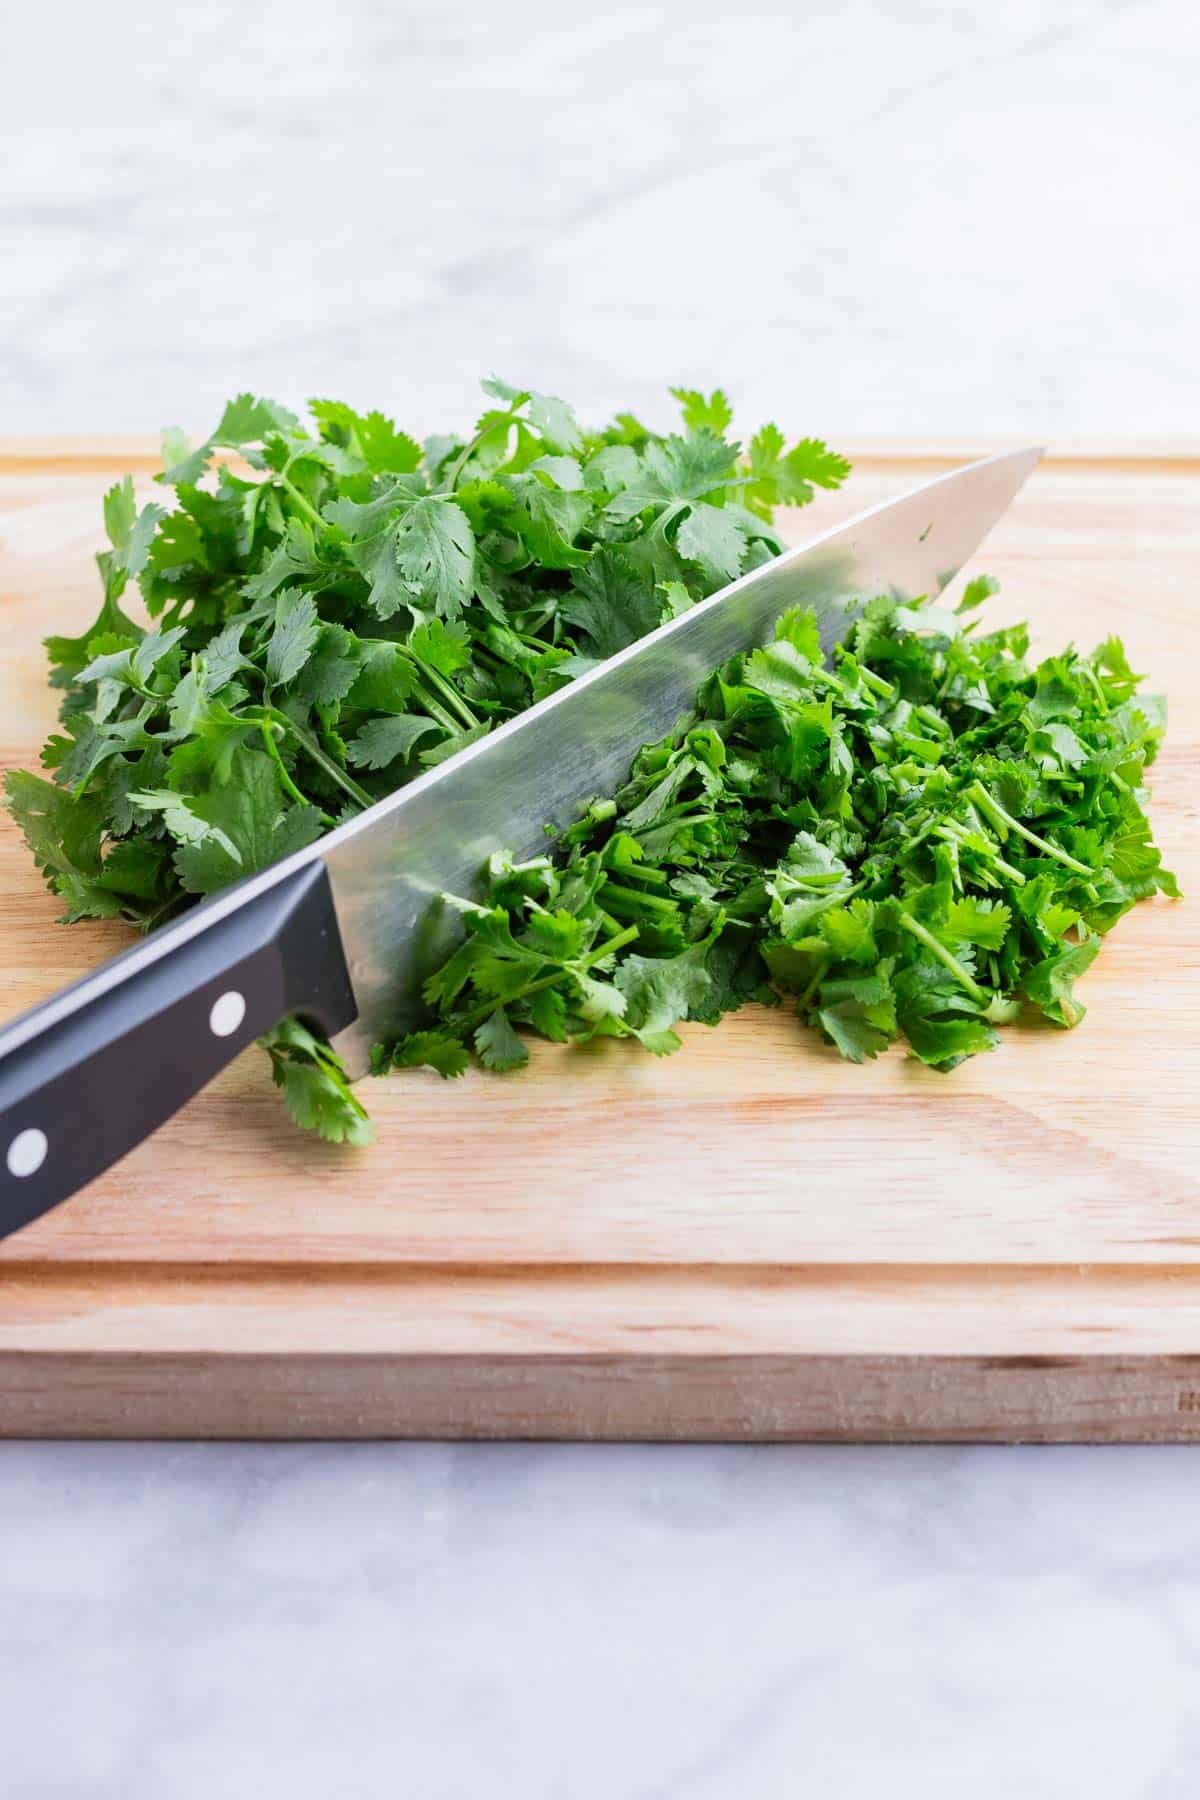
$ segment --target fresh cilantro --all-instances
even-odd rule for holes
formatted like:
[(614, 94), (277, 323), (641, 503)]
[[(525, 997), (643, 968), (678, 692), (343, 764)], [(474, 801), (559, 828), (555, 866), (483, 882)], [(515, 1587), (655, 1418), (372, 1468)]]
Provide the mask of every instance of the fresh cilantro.
[[(418, 442), (382, 413), (314, 399), (307, 422), (273, 400), (239, 394), (198, 447), (167, 431), (157, 498), (140, 507), (129, 476), (105, 494), (100, 610), (77, 635), (48, 639), (53, 684), (64, 690), (60, 725), (42, 752), (48, 780), (19, 770), (8, 775), (8, 805), (67, 918), (119, 916), (147, 927), (300, 846), (460, 749), (779, 548), (769, 529), (770, 505), (740, 506), (750, 462), (726, 436), (732, 413), (723, 395), (678, 390), (683, 431), (660, 436), (623, 413), (602, 431), (586, 431), (564, 401), (491, 379), (473, 432)], [(593, 934), (540, 922), (517, 935), (472, 936), (483, 1009), (471, 1023), (471, 1045), (495, 1068), (524, 1058), (514, 1020), (560, 1038), (571, 1034), (562, 996), (542, 979), (547, 966), (571, 971), (588, 1016), (618, 1020), (624, 1007)], [(294, 1118), (332, 1138), (360, 1141), (367, 1128), (332, 1051), (294, 1021), (266, 1040), (273, 1072)], [(394, 1059), (459, 1074), (469, 1054), (455, 1035), (418, 1033)], [(126, 610), (136, 582), (151, 624)], [(638, 930), (622, 922), (608, 936), (629, 944)], [(614, 918), (632, 917), (633, 902), (614, 897)], [(824, 466), (833, 486), (846, 469), (835, 457)]]
[(301, 1128), (314, 1130), (329, 1141), (363, 1145), (372, 1141), (373, 1129), (365, 1107), (354, 1093), (339, 1059), (326, 1042), (314, 1035), (297, 1019), (286, 1020), (261, 1041), (269, 1056), (274, 1082), (281, 1089), (290, 1116)]
[[(659, 1056), (680, 1047), (676, 1027), (686, 1019), (711, 1023), (746, 1000), (792, 996), (796, 1011), (846, 1060), (862, 1064), (901, 1039), (915, 1058), (943, 1072), (998, 1043), (998, 1029), (1031, 1005), (1062, 1028), (1077, 1025), (1085, 1011), (1074, 991), (1114, 921), (1144, 896), (1178, 891), (1150, 837), (1143, 778), (1163, 734), (1162, 706), (1137, 697), (1138, 680), (1113, 639), (1087, 658), (1072, 650), (1029, 668), (1023, 627), (978, 636), (953, 615), (876, 600), (826, 667), (813, 614), (785, 614), (771, 643), (734, 658), (703, 685), (694, 717), (635, 757), (629, 780), (616, 796), (592, 801), (560, 839), (560, 857), (522, 866), (494, 856), (481, 906), (465, 903), (467, 940), (425, 987), (437, 1027), (376, 1051), (376, 1069), (445, 1063), (453, 1046), (497, 1070), (525, 1061), (520, 1030), (558, 1041), (630, 1036)], [(970, 584), (959, 614), (972, 613), (996, 587), (986, 576)], [(619, 598), (614, 571), (596, 563), (574, 590), (586, 600), (603, 574)]]
[(681, 387), (672, 387), (671, 393), (681, 406), (685, 427), (690, 431), (708, 430), (722, 437), (732, 421), (733, 412), (727, 397), (720, 388), (707, 397), (702, 392)]

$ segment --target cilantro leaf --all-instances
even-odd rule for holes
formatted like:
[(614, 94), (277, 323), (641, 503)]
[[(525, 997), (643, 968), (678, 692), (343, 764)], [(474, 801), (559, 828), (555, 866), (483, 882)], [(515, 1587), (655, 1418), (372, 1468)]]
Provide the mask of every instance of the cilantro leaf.
[(469, 1065), (469, 1055), (455, 1037), (439, 1031), (419, 1031), (405, 1035), (384, 1055), (377, 1054), (373, 1063), (373, 1074), (385, 1074), (390, 1069), (429, 1067), (446, 1079), (452, 1079), (464, 1074)]
[(393, 421), (377, 410), (362, 416), (344, 403), (326, 400), (309, 401), (309, 411), (320, 427), (323, 439), (345, 448), (371, 472), (379, 474), (407, 474), (417, 470), (422, 460), (422, 447), (413, 439), (397, 429)]
[(583, 439), (573, 411), (569, 405), (551, 396), (533, 394), (530, 399), (529, 411), (531, 423), (552, 450), (570, 453), (582, 448)]
[(817, 1010), (817, 1018), (822, 1028), (844, 1058), (854, 1064), (873, 1059), (887, 1048), (890, 1040), (887, 1031), (872, 1024), (862, 1003), (848, 999)]
[(662, 619), (662, 603), (653, 588), (648, 588), (618, 549), (602, 546), (572, 577), (571, 589), (559, 606), (560, 617), (582, 633), (590, 653), (599, 659), (611, 656), (655, 628)]
[(132, 796), (142, 810), (158, 813), (177, 846), (174, 861), (183, 889), (194, 894), (212, 893), (230, 882), (257, 871), (313, 841), (321, 832), (320, 812), (314, 805), (287, 805), (272, 761), (243, 747), (233, 752), (228, 780), (194, 796), (150, 792)]
[(314, 1130), (327, 1141), (362, 1146), (371, 1143), (374, 1133), (365, 1107), (353, 1092), (341, 1061), (333, 1050), (299, 1021), (291, 1018), (260, 1040), (270, 1059), (275, 1085), (282, 1089), (285, 1105), (294, 1122), (303, 1129)]
[(327, 572), (317, 548), (312, 526), (306, 518), (290, 518), (284, 536), (258, 573), (245, 585), (244, 593), (250, 600), (267, 599), (286, 583), (323, 578)]
[(193, 453), (177, 431), (164, 435), (164, 451), (170, 463), (156, 479), (172, 486), (193, 485), (200, 479), (208, 465), (213, 450), (218, 447), (242, 449), (251, 444), (260, 443), (270, 432), (287, 430), (299, 422), (293, 414), (273, 401), (243, 393), (228, 403), (217, 426), (207, 440)]
[(670, 393), (681, 405), (685, 428), (690, 432), (708, 431), (722, 438), (733, 419), (732, 407), (723, 391), (717, 388), (707, 398), (701, 391), (680, 387), (672, 387)]
[(528, 1051), (512, 1027), (503, 1007), (499, 1007), (477, 1027), (474, 1036), (475, 1049), (485, 1066), (495, 1071), (507, 1071), (523, 1066), (528, 1060)]
[(1071, 1029), (1083, 1019), (1086, 1009), (1074, 996), (1074, 984), (1091, 965), (1099, 951), (1100, 941), (1099, 936), (1085, 936), (1077, 942), (1065, 944), (1049, 956), (1037, 962), (1025, 973), (1022, 984), (1023, 991), (1052, 1022)]
[(740, 571), (746, 547), (744, 532), (736, 517), (728, 510), (705, 504), (690, 507), (679, 526), (675, 542), (681, 556), (697, 564), (706, 580), (715, 585), (731, 582)]
[(382, 770), (399, 758), (407, 758), (421, 738), (440, 729), (436, 721), (425, 715), (400, 713), (370, 719), (347, 744), (347, 760), (355, 766)]
[(750, 441), (748, 458), (750, 478), (745, 490), (745, 504), (755, 514), (769, 520), (775, 507), (782, 504), (805, 505), (812, 500), (814, 487), (833, 488), (839, 487), (849, 473), (849, 464), (818, 439), (803, 439), (789, 451), (782, 433), (774, 423), (764, 426)]
[(435, 497), (419, 498), (402, 514), (395, 533), (395, 557), (397, 568), (416, 600), (448, 618), (455, 618), (472, 593), (475, 564), (475, 540), (470, 523), (461, 508), (451, 500)]
[(76, 875), (87, 877), (99, 874), (104, 818), (103, 808), (93, 797), (72, 795), (62, 787), (19, 769), (9, 769), (5, 776), (6, 807), (22, 832), (36, 864), (58, 892), (56, 877)]
[(624, 1017), (631, 1029), (640, 1035), (658, 1036), (702, 1009), (714, 982), (706, 966), (712, 940), (707, 938), (674, 956), (661, 958), (630, 953), (621, 962), (613, 981), (626, 1002)]
[(408, 640), (408, 649), (420, 662), (447, 677), (452, 677), (470, 664), (471, 658), (469, 631), (460, 623), (447, 625), (439, 617), (424, 622), (415, 629)]
[(266, 670), (269, 681), (274, 685), (288, 685), (308, 663), (321, 629), (316, 603), (311, 594), (290, 590), (281, 595), (276, 602), (273, 631), (267, 646)]
[(1011, 917), (1011, 909), (1002, 902), (965, 894), (951, 903), (947, 913), (945, 936), (951, 942), (973, 944), (992, 951), (1002, 949)]

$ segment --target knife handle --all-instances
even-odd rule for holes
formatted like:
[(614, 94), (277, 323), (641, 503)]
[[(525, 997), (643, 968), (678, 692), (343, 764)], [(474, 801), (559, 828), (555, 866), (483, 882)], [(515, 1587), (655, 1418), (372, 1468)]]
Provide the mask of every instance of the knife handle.
[(71, 1195), (150, 1134), (255, 1039), (294, 1013), (331, 1035), (351, 1023), (357, 1011), (324, 864), (318, 859), (262, 889), (260, 877), (248, 897), (238, 900), (234, 889), (208, 900), (0, 1032), (0, 1238), (14, 1231)]

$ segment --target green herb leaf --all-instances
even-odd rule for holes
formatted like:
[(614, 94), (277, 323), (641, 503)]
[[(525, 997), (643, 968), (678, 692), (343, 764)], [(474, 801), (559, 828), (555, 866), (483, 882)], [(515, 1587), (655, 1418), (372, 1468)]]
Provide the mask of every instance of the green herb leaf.
[(315, 601), (311, 595), (292, 590), (280, 596), (276, 604), (274, 628), (267, 647), (266, 670), (268, 678), (273, 685), (287, 685), (299, 674), (309, 660), (320, 631), (320, 622)]
[(449, 618), (455, 618), (472, 594), (475, 563), (475, 540), (470, 523), (461, 508), (452, 501), (437, 496), (418, 499), (402, 514), (395, 535), (395, 556), (398, 569), (416, 600)]
[(426, 716), (401, 713), (372, 719), (347, 743), (347, 760), (354, 766), (383, 770), (399, 758), (407, 758), (419, 740), (440, 729), (435, 721)]
[(474, 1034), (475, 1048), (483, 1064), (494, 1071), (508, 1071), (523, 1066), (528, 1060), (528, 1051), (512, 1027), (502, 1006), (480, 1024)]

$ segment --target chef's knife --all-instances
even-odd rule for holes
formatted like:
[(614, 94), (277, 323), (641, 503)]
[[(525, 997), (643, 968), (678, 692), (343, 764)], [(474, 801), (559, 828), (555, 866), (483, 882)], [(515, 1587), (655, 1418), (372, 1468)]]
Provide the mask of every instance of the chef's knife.
[(612, 791), (626, 779), (635, 750), (666, 733), (690, 706), (704, 677), (728, 656), (765, 640), (783, 610), (798, 605), (815, 607), (826, 649), (842, 636), (864, 601), (886, 591), (912, 599), (942, 590), (1011, 502), (1041, 453), (1033, 449), (977, 462), (873, 510), (757, 568), (297, 854), (210, 899), (0, 1031), (0, 1236), (12, 1232), (76, 1191), (153, 1131), (254, 1039), (293, 1013), (329, 1034), (355, 1074), (365, 1070), (370, 1044), (420, 1021), (420, 984), (456, 941), (455, 915), (437, 902), (441, 892), (471, 893), (495, 848), (525, 856), (546, 848), (545, 825), (565, 825), (586, 799)]

